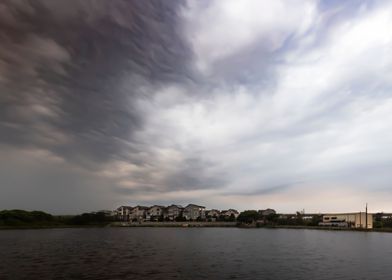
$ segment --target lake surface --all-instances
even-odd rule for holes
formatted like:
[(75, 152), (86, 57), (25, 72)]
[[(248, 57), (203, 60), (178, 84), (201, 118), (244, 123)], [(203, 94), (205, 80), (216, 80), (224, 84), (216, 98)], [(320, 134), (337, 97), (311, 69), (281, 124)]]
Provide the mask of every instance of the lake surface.
[(86, 229), (5, 230), (0, 231), (0, 279), (313, 279), (392, 279), (392, 233), (377, 233), (338, 231), (280, 229), (199, 228), (92, 228)]

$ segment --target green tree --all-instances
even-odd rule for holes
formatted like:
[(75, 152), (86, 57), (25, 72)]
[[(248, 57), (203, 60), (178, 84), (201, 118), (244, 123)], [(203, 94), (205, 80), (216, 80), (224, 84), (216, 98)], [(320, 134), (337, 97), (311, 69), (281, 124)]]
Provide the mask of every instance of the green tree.
[(303, 215), (299, 212), (297, 210), (296, 215), (296, 225), (303, 225), (304, 221), (303, 223), (303, 217), (302, 217)]
[(100, 212), (96, 213), (84, 213), (80, 215), (77, 215), (69, 219), (68, 223), (70, 224), (77, 225), (103, 225), (108, 223), (112, 221), (112, 218), (107, 216), (103, 212)]
[(309, 224), (311, 226), (318, 226), (321, 221), (322, 223), (322, 215), (314, 215), (311, 220)]
[(241, 212), (237, 218), (237, 221), (240, 223), (250, 224), (253, 223), (259, 219), (260, 217), (259, 213), (255, 210), (247, 210), (242, 212)]
[(272, 224), (276, 224), (278, 222), (279, 216), (280, 215), (272, 213), (268, 215), (265, 218), (265, 220), (268, 222), (266, 223)]

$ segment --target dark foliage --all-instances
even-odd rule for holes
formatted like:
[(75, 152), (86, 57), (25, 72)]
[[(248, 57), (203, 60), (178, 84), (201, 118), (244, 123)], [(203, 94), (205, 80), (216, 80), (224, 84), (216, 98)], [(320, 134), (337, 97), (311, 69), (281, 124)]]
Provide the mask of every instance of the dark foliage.
[(56, 222), (54, 217), (47, 213), (40, 211), (35, 211), (13, 210), (4, 210), (0, 212), (0, 225), (5, 226), (22, 226), (27, 225), (25, 226), (32, 225), (48, 225), (52, 224)]
[(238, 222), (241, 223), (250, 224), (255, 222), (260, 218), (260, 214), (255, 210), (247, 210), (245, 211), (240, 213), (237, 219)]
[(186, 221), (186, 218), (181, 215), (175, 218), (176, 223), (177, 222), (181, 222)]
[[(373, 227), (376, 228), (392, 228), (392, 218), (387, 216), (390, 216), (383, 213), (376, 213), (374, 216), (374, 222)], [(385, 216), (387, 217), (389, 218), (385, 218)]]
[(101, 224), (105, 224), (109, 223), (113, 221), (113, 218), (109, 216), (105, 215), (105, 213), (103, 212), (98, 212), (96, 213), (83, 213), (83, 214), (72, 217), (68, 222), (69, 224), (76, 225), (90, 225)]

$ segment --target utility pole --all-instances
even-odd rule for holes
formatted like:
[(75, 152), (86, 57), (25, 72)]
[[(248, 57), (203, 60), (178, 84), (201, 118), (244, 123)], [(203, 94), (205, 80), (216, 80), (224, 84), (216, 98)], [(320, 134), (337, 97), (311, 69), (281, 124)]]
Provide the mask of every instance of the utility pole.
[(367, 202), (366, 204), (366, 213), (365, 216), (366, 214), (365, 218), (366, 224), (366, 229), (368, 229), (368, 211)]

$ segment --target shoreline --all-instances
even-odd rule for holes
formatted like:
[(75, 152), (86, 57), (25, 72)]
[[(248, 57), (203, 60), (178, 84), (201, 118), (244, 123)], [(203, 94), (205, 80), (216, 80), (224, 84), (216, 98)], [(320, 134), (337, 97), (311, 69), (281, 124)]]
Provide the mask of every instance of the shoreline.
[(125, 222), (117, 222), (111, 223), (110, 227), (238, 227), (236, 222), (189, 222), (183, 221), (185, 222), (144, 222), (140, 223), (132, 222), (133, 223)]
[(383, 232), (392, 233), (392, 228), (382, 228), (364, 229), (354, 228), (309, 226), (272, 225), (261, 226), (253, 225), (239, 225), (235, 222), (146, 222), (140, 223), (118, 222), (114, 222), (107, 224), (76, 225), (46, 225), (42, 226), (38, 225), (27, 226), (29, 225), (19, 226), (0, 226), (0, 230), (17, 230), (40, 229), (55, 229), (78, 228), (106, 228), (110, 227), (115, 228), (134, 228), (138, 227), (151, 228), (213, 228), (228, 228), (251, 229), (301, 229), (316, 230), (339, 231), (373, 232)]

